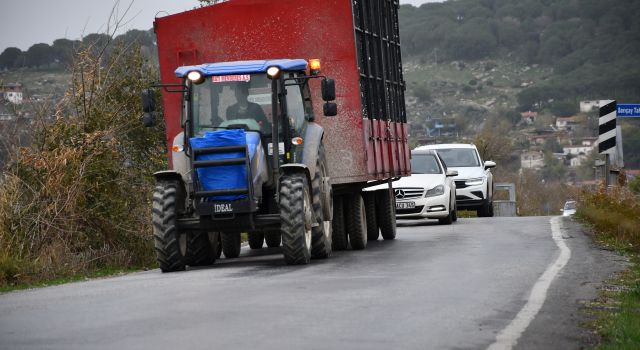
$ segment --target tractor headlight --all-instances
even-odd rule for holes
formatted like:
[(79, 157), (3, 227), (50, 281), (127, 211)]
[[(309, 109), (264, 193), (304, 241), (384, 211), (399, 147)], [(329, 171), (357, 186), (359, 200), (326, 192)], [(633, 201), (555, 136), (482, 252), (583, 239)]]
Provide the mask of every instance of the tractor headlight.
[(444, 185), (437, 185), (437, 186), (433, 188), (426, 191), (425, 197), (432, 197), (442, 195), (444, 194), (445, 189)]
[(281, 72), (280, 68), (276, 66), (272, 66), (267, 69), (267, 74), (270, 79), (275, 79), (279, 78)]
[(204, 81), (204, 77), (201, 72), (197, 71), (192, 71), (187, 74), (187, 77), (192, 83), (197, 85), (203, 83)]

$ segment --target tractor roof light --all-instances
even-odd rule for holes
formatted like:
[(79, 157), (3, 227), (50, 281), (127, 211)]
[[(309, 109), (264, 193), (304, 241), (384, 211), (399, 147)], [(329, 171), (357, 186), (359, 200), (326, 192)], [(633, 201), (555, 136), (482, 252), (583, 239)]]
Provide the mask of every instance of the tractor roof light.
[(267, 69), (267, 74), (270, 80), (271, 79), (275, 79), (279, 78), (281, 73), (281, 69), (279, 67), (275, 66), (272, 66)]
[(203, 83), (204, 81), (204, 77), (201, 72), (197, 71), (190, 71), (187, 75), (187, 77), (192, 83), (197, 85)]
[(317, 75), (320, 73), (321, 69), (321, 63), (319, 59), (311, 59), (309, 60), (309, 64), (310, 70), (312, 75)]

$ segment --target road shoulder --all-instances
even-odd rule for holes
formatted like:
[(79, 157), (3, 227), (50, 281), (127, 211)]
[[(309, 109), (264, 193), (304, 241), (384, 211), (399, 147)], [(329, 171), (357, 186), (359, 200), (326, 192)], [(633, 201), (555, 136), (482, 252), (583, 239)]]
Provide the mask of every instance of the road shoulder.
[(571, 259), (558, 276), (549, 289), (546, 300), (539, 313), (519, 340), (516, 349), (578, 349), (593, 346), (599, 342), (598, 336), (582, 325), (589, 321), (589, 316), (584, 310), (585, 303), (597, 297), (599, 288), (616, 273), (624, 270), (628, 263), (626, 259), (615, 252), (598, 246), (593, 240), (589, 230), (574, 219), (564, 217), (561, 221), (561, 227), (566, 243), (572, 251)]

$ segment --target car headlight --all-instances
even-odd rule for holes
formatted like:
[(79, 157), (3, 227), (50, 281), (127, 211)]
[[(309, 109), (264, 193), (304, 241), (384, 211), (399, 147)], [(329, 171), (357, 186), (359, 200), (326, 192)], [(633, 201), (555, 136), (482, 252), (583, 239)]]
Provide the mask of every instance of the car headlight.
[(484, 182), (484, 178), (480, 177), (482, 178), (474, 178), (466, 180), (465, 183), (466, 186), (471, 186), (482, 185)]
[(445, 190), (444, 185), (437, 185), (437, 186), (433, 188), (426, 191), (425, 197), (432, 197), (436, 196), (443, 195)]

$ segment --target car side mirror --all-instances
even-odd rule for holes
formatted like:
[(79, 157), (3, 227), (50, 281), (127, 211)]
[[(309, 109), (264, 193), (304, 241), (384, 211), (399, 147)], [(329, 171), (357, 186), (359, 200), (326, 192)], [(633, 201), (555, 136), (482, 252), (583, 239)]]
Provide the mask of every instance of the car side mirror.
[(456, 170), (448, 170), (446, 174), (447, 177), (454, 177), (459, 175), (458, 171)]
[(561, 212), (564, 212), (564, 209), (560, 209)]
[(335, 80), (327, 78), (322, 80), (321, 85), (322, 99), (327, 102), (336, 100)]
[(324, 104), (323, 109), (324, 115), (328, 117), (335, 116), (337, 115), (337, 105), (336, 103), (328, 102)]
[(484, 166), (485, 170), (488, 169), (494, 168), (496, 167), (496, 163), (492, 161), (485, 161)]
[(144, 89), (142, 92), (141, 96), (142, 106), (143, 112), (147, 113), (151, 113), (155, 112), (156, 107), (155, 96), (154, 91), (150, 89)]

